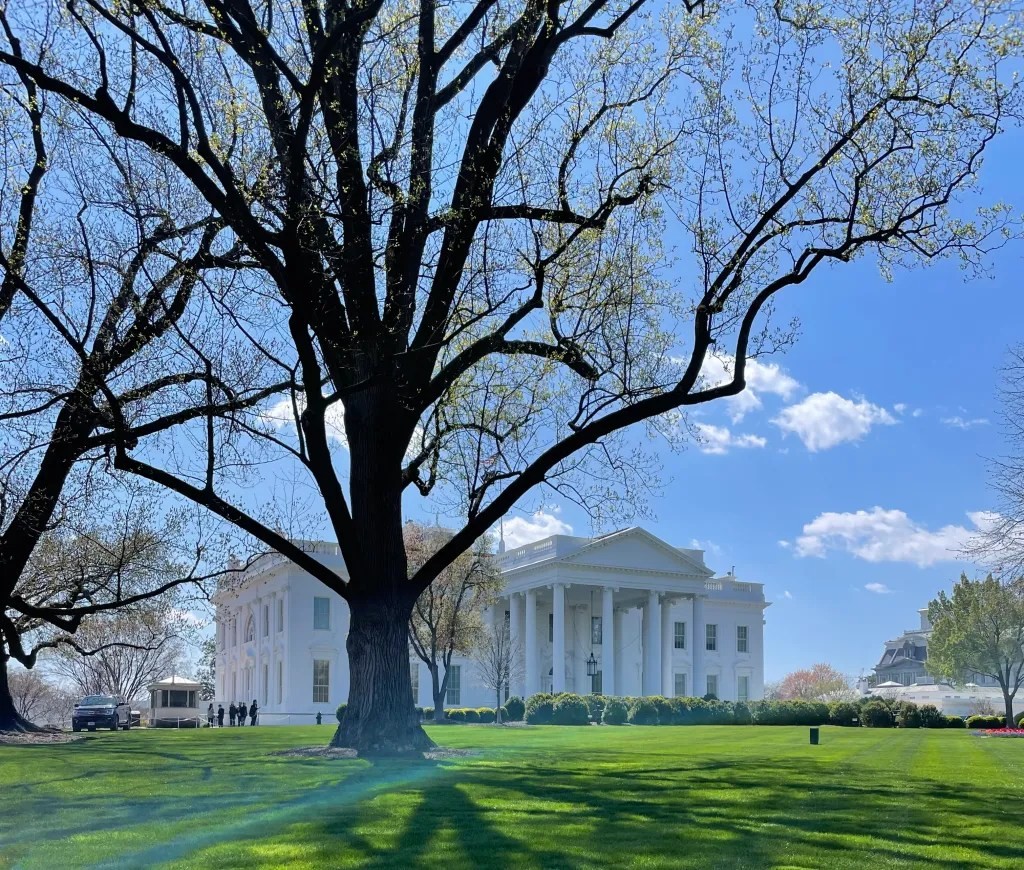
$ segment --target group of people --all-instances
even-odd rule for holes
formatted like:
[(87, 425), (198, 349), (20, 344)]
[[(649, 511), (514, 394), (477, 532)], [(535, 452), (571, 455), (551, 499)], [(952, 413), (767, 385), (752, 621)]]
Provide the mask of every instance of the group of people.
[[(256, 698), (247, 709), (245, 703), (241, 702), (236, 705), (233, 701), (228, 708), (229, 726), (244, 726), (247, 715), (250, 720), (250, 726), (256, 726), (258, 717), (258, 708)], [(207, 710), (208, 726), (213, 727), (215, 720), (218, 727), (224, 727), (225, 709), (221, 703), (214, 712), (214, 706), (211, 702)]]

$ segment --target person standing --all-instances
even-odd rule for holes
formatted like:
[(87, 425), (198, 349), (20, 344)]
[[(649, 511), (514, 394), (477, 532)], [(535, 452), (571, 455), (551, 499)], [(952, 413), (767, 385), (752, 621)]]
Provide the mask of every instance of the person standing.
[(231, 702), (229, 706), (229, 722), (230, 726), (234, 727), (236, 723), (236, 719), (237, 709), (235, 703)]
[(215, 716), (214, 706), (212, 702), (211, 702), (208, 707), (207, 715), (208, 727), (213, 727)]
[(224, 728), (224, 704), (217, 704), (217, 728)]
[(250, 726), (255, 726), (257, 723), (258, 710), (257, 703), (256, 699), (254, 699), (249, 709), (250, 721)]
[(246, 706), (244, 702), (241, 702), (238, 706), (237, 725), (244, 728), (246, 716)]

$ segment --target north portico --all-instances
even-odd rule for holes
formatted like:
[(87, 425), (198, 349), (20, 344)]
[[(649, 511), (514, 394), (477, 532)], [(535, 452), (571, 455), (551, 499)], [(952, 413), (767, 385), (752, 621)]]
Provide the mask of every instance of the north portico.
[[(631, 528), (595, 538), (555, 536), (497, 555), (506, 584), (504, 595), (491, 617), (504, 616), (521, 652), (521, 678), (512, 693), (528, 695), (540, 691), (600, 692), (606, 695), (703, 695), (709, 692), (728, 700), (750, 700), (763, 695), (763, 612), (767, 605), (761, 584), (738, 581), (734, 576), (715, 577), (699, 549), (675, 548), (643, 529)], [(586, 664), (592, 655), (598, 673), (589, 677)]]

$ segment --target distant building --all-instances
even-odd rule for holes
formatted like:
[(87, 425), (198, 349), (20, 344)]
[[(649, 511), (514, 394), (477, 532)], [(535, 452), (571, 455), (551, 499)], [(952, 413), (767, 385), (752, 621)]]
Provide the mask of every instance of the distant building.
[[(762, 584), (739, 581), (733, 576), (715, 577), (699, 550), (673, 547), (643, 529), (633, 528), (594, 538), (556, 535), (494, 556), (505, 579), (505, 592), (486, 617), (493, 625), (504, 619), (523, 650), (522, 678), (510, 693), (525, 695), (540, 691), (673, 696), (714, 694), (726, 700), (753, 700), (763, 696), (763, 612), (767, 606)], [(328, 717), (348, 697), (349, 677), (345, 644), (350, 615), (345, 601), (286, 558), (273, 553), (256, 561), (236, 583), (224, 584), (214, 597), (216, 629), (216, 694), (218, 702), (257, 698), (263, 724), (307, 721), (319, 711)], [(477, 679), (471, 659), (454, 658), (445, 706), (492, 706), (495, 698)], [(336, 543), (296, 541), (307, 552), (345, 578), (347, 573)], [(410, 656), (414, 695), (421, 706), (432, 706), (429, 672), (414, 656)]]

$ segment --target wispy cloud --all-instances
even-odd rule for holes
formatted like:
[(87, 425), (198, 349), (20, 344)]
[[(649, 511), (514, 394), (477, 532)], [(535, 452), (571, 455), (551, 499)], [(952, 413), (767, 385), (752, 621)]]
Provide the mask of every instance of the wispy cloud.
[(877, 582), (866, 583), (864, 587), (867, 591), (877, 594), (883, 595), (892, 593), (892, 590), (885, 584)]
[(751, 434), (734, 434), (726, 427), (715, 426), (710, 424), (697, 424), (697, 428), (700, 439), (699, 448), (704, 454), (723, 455), (733, 448), (763, 448), (767, 442), (764, 437)]
[(988, 425), (990, 421), (986, 418), (966, 418), (958, 415), (953, 417), (942, 418), (941, 422), (945, 425), (952, 427), (967, 430), (979, 426)]

